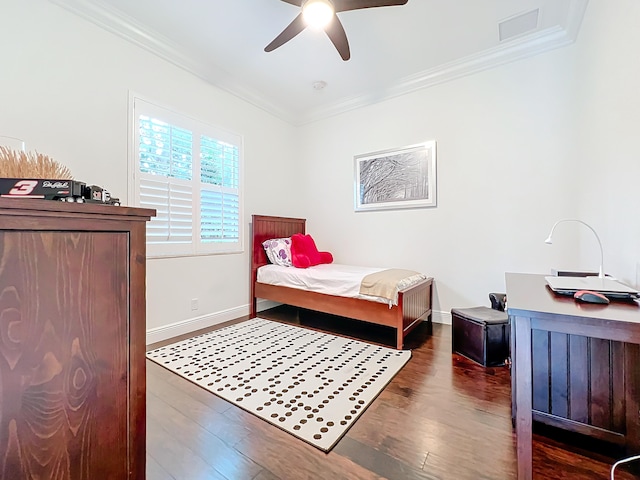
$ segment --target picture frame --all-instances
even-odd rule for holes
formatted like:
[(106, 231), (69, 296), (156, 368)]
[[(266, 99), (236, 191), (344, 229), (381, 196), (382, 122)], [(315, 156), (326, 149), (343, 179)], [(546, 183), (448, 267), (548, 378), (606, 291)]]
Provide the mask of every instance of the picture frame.
[(433, 207), (437, 206), (436, 151), (436, 144), (435, 139), (418, 144), (399, 148), (354, 156), (355, 180), (355, 212), (399, 209)]

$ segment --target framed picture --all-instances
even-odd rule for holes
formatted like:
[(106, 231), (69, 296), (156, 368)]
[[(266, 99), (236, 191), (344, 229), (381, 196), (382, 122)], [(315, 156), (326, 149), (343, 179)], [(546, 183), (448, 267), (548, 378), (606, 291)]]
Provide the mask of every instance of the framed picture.
[(355, 211), (361, 211), (413, 208), (432, 207), (436, 206), (436, 141), (428, 141), (423, 143), (398, 149), (383, 151), (355, 156)]

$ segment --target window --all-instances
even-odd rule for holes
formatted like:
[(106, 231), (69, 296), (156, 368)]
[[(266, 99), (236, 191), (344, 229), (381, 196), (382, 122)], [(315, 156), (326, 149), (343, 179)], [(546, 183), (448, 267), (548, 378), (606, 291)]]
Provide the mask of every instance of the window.
[(212, 253), (230, 253), (242, 251), (241, 210), (241, 188), (242, 140), (240, 136), (229, 133), (133, 97), (134, 139), (133, 160), (130, 164), (134, 180), (133, 195), (137, 206), (156, 209), (157, 215), (147, 226), (147, 248), (150, 256), (198, 255)]

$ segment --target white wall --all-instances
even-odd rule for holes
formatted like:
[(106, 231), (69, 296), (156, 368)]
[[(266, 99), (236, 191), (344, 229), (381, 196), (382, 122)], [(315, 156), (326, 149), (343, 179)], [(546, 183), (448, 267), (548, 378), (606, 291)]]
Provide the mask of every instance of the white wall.
[(637, 25), (640, 20), (640, 2), (633, 0), (591, 0), (579, 39), (576, 54), (580, 76), (576, 85), (580, 101), (576, 107), (575, 121), (580, 127), (580, 141), (576, 144), (579, 167), (574, 176), (581, 186), (579, 199), (581, 217), (592, 222), (602, 238), (605, 254), (605, 270), (625, 281), (640, 287), (640, 150), (638, 143), (640, 136), (640, 30)]
[[(638, 92), (640, 29), (635, 28), (640, 17), (639, 2), (592, 0), (587, 10), (584, 27), (574, 45), (302, 127), (308, 199), (305, 211), (320, 248), (331, 250), (338, 261), (412, 268), (435, 277), (435, 315), (446, 322), (450, 308), (488, 304), (487, 293), (504, 290), (505, 271), (547, 273), (553, 268), (598, 270), (600, 252), (592, 232), (576, 224), (565, 224), (557, 230), (552, 247), (543, 243), (553, 223), (560, 218), (579, 218), (592, 224), (604, 239), (606, 271), (634, 284), (639, 255), (638, 182), (640, 165), (636, 144), (640, 113)], [(438, 141), (438, 208), (355, 213), (353, 209), (353, 155), (409, 145), (432, 139)], [(626, 198), (634, 203), (624, 208)]]
[[(574, 76), (566, 49), (467, 77), (339, 116), (302, 128), (307, 177), (309, 231), (315, 234), (320, 248), (331, 250), (337, 261), (400, 267), (421, 271), (435, 277), (435, 310), (446, 313), (455, 306), (488, 305), (489, 291), (504, 291), (504, 271), (545, 272), (561, 258), (561, 251), (543, 243), (556, 217), (576, 213), (577, 185), (566, 181), (572, 169), (571, 154), (576, 135), (570, 103)], [(437, 208), (375, 212), (353, 212), (353, 155), (414, 144), (431, 138), (437, 141), (438, 204)]]
[[(150, 341), (182, 332), (180, 328), (196, 328), (215, 321), (221, 321), (248, 313), (249, 291), (249, 222), (251, 213), (303, 216), (304, 212), (286, 196), (272, 193), (288, 191), (297, 196), (294, 174), (289, 167), (296, 160), (294, 131), (291, 126), (145, 51), (44, 0), (3, 0), (0, 9), (3, 25), (0, 30), (0, 135), (24, 138), (28, 149), (46, 154), (70, 168), (76, 179), (103, 186), (126, 203), (128, 136), (127, 114), (129, 90), (212, 124), (243, 135), (245, 151), (245, 192), (244, 215), (246, 246), (245, 254), (179, 259), (152, 259), (148, 260), (147, 289), (147, 328), (157, 333)], [(200, 309), (196, 312), (190, 311), (191, 298), (199, 298)], [(172, 329), (167, 326), (194, 319), (191, 324)]]

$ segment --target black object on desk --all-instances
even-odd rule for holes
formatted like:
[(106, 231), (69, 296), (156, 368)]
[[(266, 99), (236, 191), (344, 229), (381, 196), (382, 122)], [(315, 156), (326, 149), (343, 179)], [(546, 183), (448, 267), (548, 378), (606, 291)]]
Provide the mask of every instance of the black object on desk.
[(609, 304), (610, 300), (604, 295), (600, 293), (588, 290), (581, 290), (574, 293), (574, 299), (581, 302), (599, 304)]

